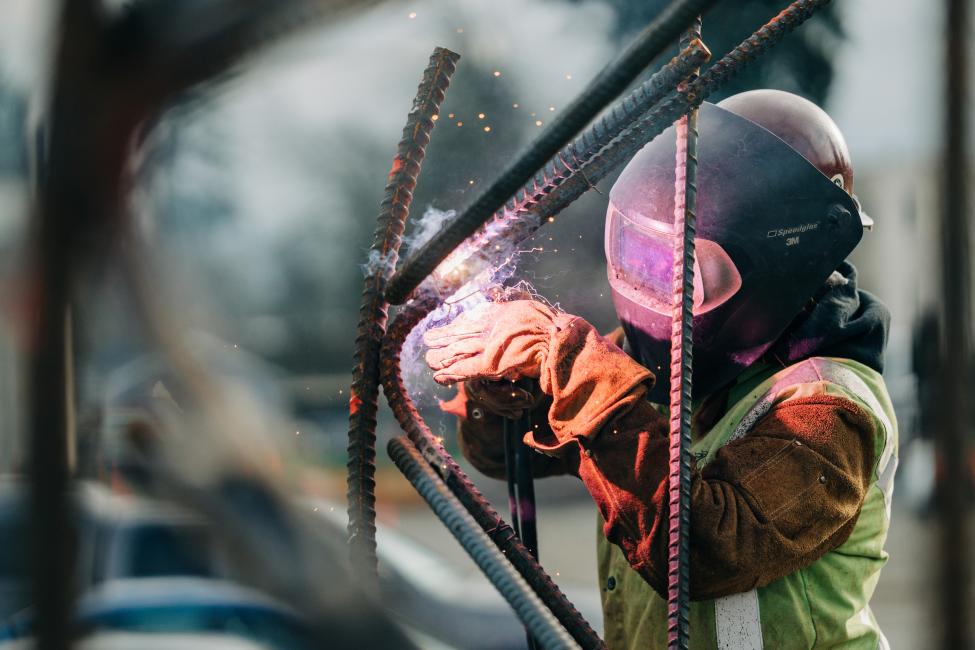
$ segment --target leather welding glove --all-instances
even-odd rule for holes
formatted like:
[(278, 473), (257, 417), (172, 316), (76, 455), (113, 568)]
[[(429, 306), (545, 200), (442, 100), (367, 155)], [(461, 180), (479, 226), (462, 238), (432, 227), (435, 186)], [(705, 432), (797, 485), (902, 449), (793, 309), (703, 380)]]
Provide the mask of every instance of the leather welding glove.
[[(504, 415), (494, 412), (498, 410), (514, 419), (524, 414), (516, 411), (515, 406), (520, 405), (529, 411), (532, 430), (544, 437), (552, 436), (547, 422), (547, 414), (552, 400), (539, 390), (536, 382), (531, 382), (530, 389), (511, 397), (511, 381), (473, 380), (457, 384), (457, 396), (440, 404), (442, 410), (458, 417), (457, 441), (463, 455), (474, 467), (487, 476), (502, 480), (506, 479), (507, 469), (504, 446)], [(539, 453), (531, 453), (532, 475), (536, 478), (568, 474), (573, 471), (563, 458), (555, 458)]]
[(464, 313), (447, 326), (429, 330), (423, 338), (429, 349), (426, 359), (438, 383), (447, 384), (481, 378), (515, 380), (522, 377), (537, 379), (542, 392), (553, 400), (547, 416), (553, 439), (539, 440), (531, 432), (524, 437), (526, 443), (543, 452), (558, 455), (567, 444), (581, 438), (592, 439), (609, 419), (620, 415), (644, 399), (654, 376), (600, 334), (584, 319), (558, 311), (540, 302), (519, 300), (500, 303), (489, 303)]

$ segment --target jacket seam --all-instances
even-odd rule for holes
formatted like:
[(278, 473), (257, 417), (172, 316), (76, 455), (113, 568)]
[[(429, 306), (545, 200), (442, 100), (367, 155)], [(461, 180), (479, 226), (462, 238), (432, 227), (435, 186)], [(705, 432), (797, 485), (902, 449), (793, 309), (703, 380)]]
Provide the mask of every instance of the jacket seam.
[(806, 605), (814, 636), (811, 648), (815, 648), (818, 643), (818, 631), (815, 617), (812, 610), (811, 603), (812, 602), (809, 594), (807, 580), (806, 582), (805, 568), (803, 568), (798, 570), (799, 577), (802, 584), (803, 594), (806, 601)]

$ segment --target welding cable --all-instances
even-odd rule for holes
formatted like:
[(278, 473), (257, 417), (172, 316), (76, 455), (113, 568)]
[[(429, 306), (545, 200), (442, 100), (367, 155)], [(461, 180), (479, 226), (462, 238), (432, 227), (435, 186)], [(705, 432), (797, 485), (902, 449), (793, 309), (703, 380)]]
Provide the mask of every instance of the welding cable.
[(410, 440), (403, 436), (390, 440), (387, 449), (393, 461), (495, 587), (508, 602), (526, 627), (543, 648), (554, 649), (580, 647), (546, 607), (520, 574), (516, 571), (492, 541), (434, 471)]
[(684, 115), (694, 109), (747, 65), (765, 53), (832, 0), (797, 0), (705, 71), (684, 89), (672, 94), (632, 125), (572, 174), (538, 200), (528, 211), (500, 215), (491, 224), (491, 234), (485, 234), (464, 261), (463, 271), (458, 269), (435, 282), (429, 280), (427, 290), (448, 296), (483, 271), (498, 264), (496, 249), (510, 250), (511, 246), (526, 240), (540, 228), (629, 159), (640, 149)]
[[(689, 585), (690, 573), (689, 558), (691, 462), (691, 411), (694, 271), (696, 219), (697, 125), (697, 109), (678, 119), (676, 127), (675, 191), (674, 206), (674, 231), (680, 235), (674, 239), (672, 287), (673, 304), (671, 332), (668, 505), (669, 519), (667, 608), (668, 616), (668, 649), (673, 650), (687, 650), (689, 642)], [(684, 35), (682, 42), (701, 39), (701, 23), (699, 19)]]
[(541, 135), (467, 209), (445, 227), (438, 236), (426, 243), (410, 261), (400, 269), (390, 282), (387, 299), (393, 304), (400, 304), (446, 257), (456, 247), (485, 223), (523, 186), (530, 181), (537, 171), (616, 97), (700, 15), (718, 0), (674, 0), (641, 33), (617, 59), (605, 67), (589, 85)]
[(502, 419), (507, 490), (511, 525), (516, 535), (521, 538), (519, 507), (516, 483), (516, 464), (515, 445), (517, 444), (515, 420), (506, 417)]
[(405, 126), (388, 177), (369, 260), (376, 262), (364, 282), (355, 347), (352, 385), (350, 390), (347, 476), (348, 530), (352, 565), (365, 585), (374, 587), (377, 573), (375, 513), (375, 452), (379, 383), (379, 354), (386, 327), (388, 306), (382, 294), (395, 266), (422, 161), (459, 56), (447, 49), (438, 47), (434, 51), (425, 70)]
[(539, 559), (537, 531), (536, 504), (534, 488), (534, 480), (532, 472), (531, 454), (535, 453), (523, 442), (523, 435), (532, 428), (530, 414), (526, 413), (514, 422), (514, 449), (517, 490), (518, 494), (518, 510), (520, 521), (520, 537), (522, 542), (535, 558)]
[(441, 439), (433, 435), (417, 410), (405, 387), (400, 366), (401, 352), (407, 336), (424, 318), (442, 303), (439, 294), (421, 289), (411, 301), (390, 323), (381, 353), (381, 374), (384, 394), (393, 413), (400, 425), (425, 459), (442, 478), (447, 486), (581, 647), (586, 648), (605, 648), (605, 644), (516, 536), (510, 525), (502, 519), (443, 446)]

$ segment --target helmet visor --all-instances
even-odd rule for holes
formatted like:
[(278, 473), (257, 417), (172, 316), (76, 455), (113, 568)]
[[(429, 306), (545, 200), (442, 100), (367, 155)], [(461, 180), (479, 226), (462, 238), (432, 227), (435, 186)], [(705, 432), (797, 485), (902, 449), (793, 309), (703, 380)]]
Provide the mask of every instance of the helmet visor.
[[(613, 288), (637, 303), (662, 314), (669, 314), (673, 307), (673, 286), (675, 234), (672, 223), (658, 221), (639, 214), (625, 214), (610, 202), (605, 245), (608, 264), (609, 281)], [(701, 314), (714, 309), (735, 294), (741, 286), (741, 277), (727, 253), (715, 242), (698, 238), (694, 241), (696, 246), (694, 285), (694, 314)]]

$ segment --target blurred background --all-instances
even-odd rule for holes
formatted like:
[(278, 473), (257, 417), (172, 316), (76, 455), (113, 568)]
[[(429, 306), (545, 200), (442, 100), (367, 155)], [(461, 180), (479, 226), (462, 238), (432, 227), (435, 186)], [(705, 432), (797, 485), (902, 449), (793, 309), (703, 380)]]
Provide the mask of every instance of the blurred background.
[[(189, 435), (170, 451), (180, 471), (209, 472), (226, 455), (266, 472), (334, 530), (344, 529), (346, 443), (353, 344), (365, 263), (389, 165), (419, 78), (433, 45), (446, 46), (462, 56), (430, 145), (414, 201), (413, 218), (461, 209), (524, 147), (665, 4), (659, 0), (421, 0), (375, 3), (306, 29), (246, 60), (214, 84), (198, 86), (171, 105), (141, 144), (131, 201), (151, 295), (191, 352), (245, 408), (253, 435)], [(936, 555), (932, 518), (936, 464), (930, 421), (925, 417), (938, 345), (938, 229), (943, 123), (944, 22), (940, 4), (916, 0), (835, 1), (711, 100), (751, 88), (772, 87), (799, 93), (825, 107), (847, 137), (855, 167), (857, 195), (876, 223), (853, 255), (862, 287), (880, 296), (894, 314), (885, 375), (898, 415), (902, 451), (888, 549), (891, 556), (873, 599), (874, 612), (894, 648), (935, 647)], [(111, 512), (112, 563), (105, 559), (93, 584), (143, 575), (180, 576), (212, 572), (165, 536), (196, 525), (145, 506), (111, 504), (139, 490), (124, 471), (134, 423), (159, 417), (160, 403), (181, 404), (168, 362), (137, 319), (116, 267), (100, 274), (86, 304), (71, 315), (72, 344), (85, 358), (74, 370), (72, 462), (76, 476), (90, 483), (100, 513)], [(24, 290), (32, 169), (44, 149), (42, 123), (58, 3), (6, 0), (0, 6), (0, 294), (8, 316), (0, 330), (0, 470), (13, 486), (26, 460), (24, 346), (15, 316)], [(476, 569), (381, 452), (378, 482), (381, 565), (429, 605), (413, 636), (422, 647), (467, 646), (424, 619), (462, 598), (498, 614), (518, 648), (522, 632)], [(602, 233), (610, 177), (570, 207), (521, 257), (518, 274), (547, 299), (609, 331), (617, 324), (605, 275)], [(558, 478), (538, 482), (541, 562), (594, 623), (600, 623), (595, 565), (596, 514), (580, 483)], [(782, 0), (751, 0), (720, 5), (704, 20), (705, 41), (721, 56), (786, 5)], [(452, 394), (427, 382), (418, 361), (407, 359), (424, 415), (454, 450), (453, 421), (436, 406)], [(0, 572), (16, 572), (18, 561), (8, 557), (18, 540), (15, 523), (1, 523)], [(1, 618), (19, 611), (16, 581), (0, 575)], [(493, 503), (504, 503), (504, 486), (470, 471)], [(380, 411), (380, 450), (399, 430), (387, 410)], [(105, 12), (125, 12), (131, 3), (105, 1)]]

